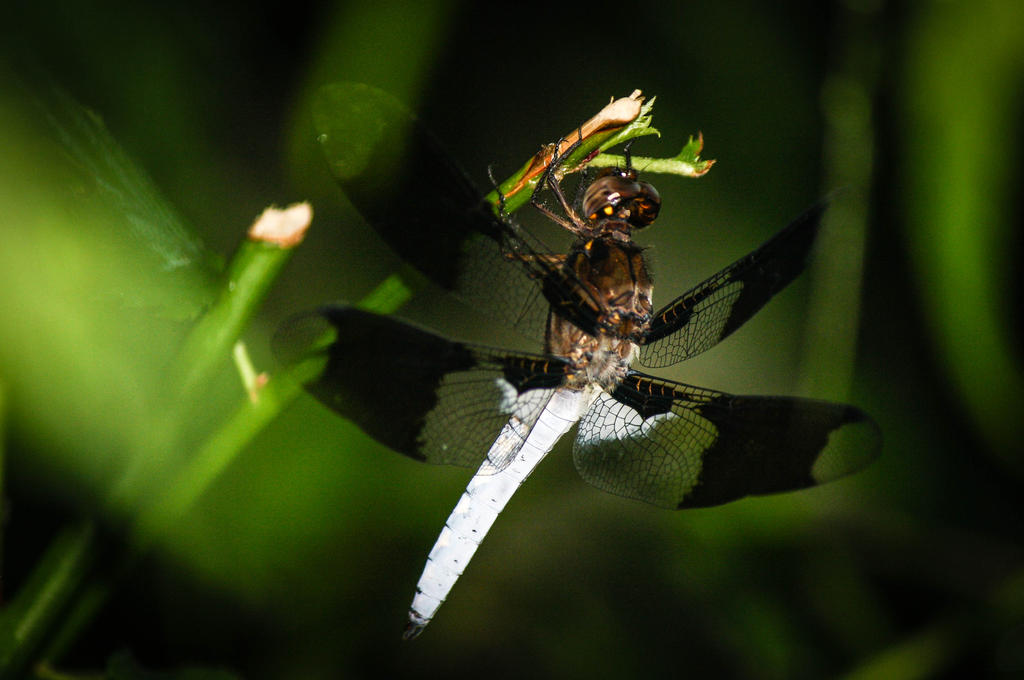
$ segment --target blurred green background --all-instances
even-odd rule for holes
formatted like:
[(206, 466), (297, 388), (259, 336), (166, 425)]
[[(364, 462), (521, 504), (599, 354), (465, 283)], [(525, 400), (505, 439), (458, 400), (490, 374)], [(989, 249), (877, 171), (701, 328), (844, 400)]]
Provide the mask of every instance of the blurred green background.
[[(1024, 8), (1012, 1), (583, 3), (534, 9), (484, 8), (476, 3), (60, 3), (16, 1), (6, 8), (0, 118), (0, 378), (4, 455), (3, 594), (8, 603), (27, 591), (51, 542), (79, 517), (98, 522), (86, 542), (95, 554), (45, 634), (58, 634), (56, 667), (73, 672), (103, 669), (112, 653), (128, 649), (145, 668), (217, 667), (255, 678), (418, 677), (1019, 677), (1024, 674), (1024, 461), (1019, 440), (1024, 418), (1021, 324)], [(638, 142), (637, 154), (671, 156), (699, 129), (717, 165), (702, 179), (654, 178), (665, 204), (657, 226), (645, 233), (656, 278), (655, 303), (663, 303), (760, 243), (820, 196), (841, 187), (814, 268), (721, 347), (660, 375), (738, 393), (793, 394), (853, 402), (873, 415), (883, 429), (883, 455), (863, 473), (820, 489), (682, 513), (664, 512), (595, 491), (576, 477), (565, 441), (512, 500), (433, 624), (413, 644), (399, 641), (405, 613), (425, 557), (471, 472), (424, 466), (387, 451), (305, 396), (283, 411), (130, 568), (117, 568), (134, 518), (245, 399), (226, 356), (213, 384), (183, 407), (164, 391), (168, 366), (195, 314), (215, 295), (219, 261), (230, 257), (252, 219), (269, 203), (313, 202), (314, 226), (244, 336), (258, 369), (274, 372), (266, 341), (283, 317), (331, 299), (359, 300), (401, 265), (336, 190), (313, 142), (308, 106), (316, 86), (354, 79), (386, 89), (415, 109), (482, 188), (492, 164), (499, 179), (615, 97), (639, 88), (658, 97), (653, 120), (664, 136)], [(71, 155), (33, 93), (53, 91), (41, 72), (94, 112), (152, 183), (153, 193), (132, 194), (98, 177), (142, 181)], [(399, 313), (450, 335), (515, 345), (437, 292), (425, 288)], [(98, 582), (102, 605), (67, 629), (69, 618)], [(191, 413), (182, 431), (165, 432), (178, 408)]]

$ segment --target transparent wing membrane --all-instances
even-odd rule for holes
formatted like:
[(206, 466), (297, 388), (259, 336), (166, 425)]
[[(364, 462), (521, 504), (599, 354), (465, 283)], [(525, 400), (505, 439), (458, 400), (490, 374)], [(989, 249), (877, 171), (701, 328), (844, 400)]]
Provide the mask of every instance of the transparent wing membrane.
[(859, 470), (877, 455), (881, 437), (876, 425), (861, 411), (851, 406), (797, 398), (732, 395), (633, 373), (611, 394), (603, 393), (582, 419), (574, 449), (574, 464), (587, 482), (603, 490), (670, 509), (718, 505), (748, 496), (801, 489), (823, 483)]
[[(274, 337), (274, 351), (284, 364), (315, 363), (305, 387), (316, 399), (353, 422), (380, 443), (421, 461), (477, 467), (506, 423), (510, 423), (509, 433), (525, 440), (552, 391), (564, 382), (567, 368), (563, 361), (542, 356), (507, 353), (451, 341), (393, 318), (377, 315), (348, 307), (330, 306), (291, 319)], [(490, 461), (497, 469), (506, 466), (507, 460)]]
[(812, 207), (756, 250), (733, 263), (655, 312), (641, 349), (639, 364), (651, 368), (669, 366), (697, 355), (711, 348), (740, 327), (804, 270), (827, 204), (823, 202)]

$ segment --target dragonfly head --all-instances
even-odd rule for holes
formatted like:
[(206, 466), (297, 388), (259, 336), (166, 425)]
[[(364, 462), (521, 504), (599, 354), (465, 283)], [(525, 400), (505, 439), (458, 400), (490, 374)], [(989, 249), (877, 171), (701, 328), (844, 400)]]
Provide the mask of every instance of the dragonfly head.
[(608, 222), (625, 223), (634, 228), (642, 228), (651, 224), (657, 217), (660, 209), (661, 199), (657, 191), (650, 183), (638, 180), (636, 171), (632, 169), (609, 168), (602, 171), (585, 191), (583, 201), (583, 213), (593, 222), (600, 224)]

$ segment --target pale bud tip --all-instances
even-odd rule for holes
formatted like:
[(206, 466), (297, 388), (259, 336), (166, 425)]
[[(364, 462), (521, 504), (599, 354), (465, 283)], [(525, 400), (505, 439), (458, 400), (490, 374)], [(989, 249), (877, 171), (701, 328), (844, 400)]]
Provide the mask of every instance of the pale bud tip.
[(283, 209), (272, 206), (266, 208), (249, 229), (248, 235), (250, 239), (271, 243), (283, 248), (291, 248), (301, 243), (312, 219), (313, 213), (312, 207), (307, 201), (293, 204)]

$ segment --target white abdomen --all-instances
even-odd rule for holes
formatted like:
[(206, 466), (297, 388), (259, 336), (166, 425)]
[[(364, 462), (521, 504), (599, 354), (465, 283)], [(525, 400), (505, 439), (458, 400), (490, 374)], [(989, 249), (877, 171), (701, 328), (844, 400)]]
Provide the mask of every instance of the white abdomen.
[[(597, 393), (590, 389), (582, 391), (559, 389), (554, 392), (525, 440), (517, 435), (512, 422), (505, 426), (449, 517), (428, 558), (409, 612), (409, 621), (404, 634), (405, 639), (415, 638), (430, 621), (463, 571), (495, 520), (513, 494), (564, 433), (571, 428), (593, 401)], [(514, 459), (503, 469), (496, 469), (490, 461), (506, 459), (510, 450), (520, 448)]]

